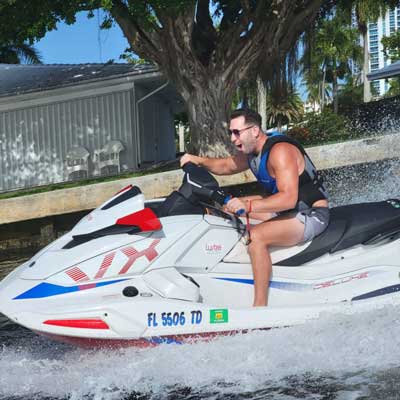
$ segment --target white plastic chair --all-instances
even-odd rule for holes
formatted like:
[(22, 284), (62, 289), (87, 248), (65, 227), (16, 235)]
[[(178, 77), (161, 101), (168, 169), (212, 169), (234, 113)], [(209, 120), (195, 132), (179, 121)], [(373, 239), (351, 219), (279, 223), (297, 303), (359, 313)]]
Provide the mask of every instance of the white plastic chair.
[(87, 178), (89, 175), (89, 161), (90, 153), (86, 148), (77, 146), (70, 149), (66, 155), (66, 164), (67, 176), (68, 180), (72, 180), (82, 178)]
[(114, 169), (119, 174), (121, 170), (120, 156), (121, 152), (126, 148), (119, 140), (114, 140), (107, 143), (100, 149), (94, 151), (93, 160), (97, 174), (102, 175), (107, 175), (113, 173)]

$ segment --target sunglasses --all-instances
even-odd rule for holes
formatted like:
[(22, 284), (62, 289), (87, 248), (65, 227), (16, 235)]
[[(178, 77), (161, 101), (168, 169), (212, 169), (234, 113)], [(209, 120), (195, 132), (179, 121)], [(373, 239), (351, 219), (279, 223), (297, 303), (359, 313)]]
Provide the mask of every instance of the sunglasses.
[(254, 127), (254, 125), (240, 129), (228, 129), (229, 134), (232, 135), (232, 134), (236, 136), (237, 137), (239, 137), (242, 132), (244, 132), (244, 131)]

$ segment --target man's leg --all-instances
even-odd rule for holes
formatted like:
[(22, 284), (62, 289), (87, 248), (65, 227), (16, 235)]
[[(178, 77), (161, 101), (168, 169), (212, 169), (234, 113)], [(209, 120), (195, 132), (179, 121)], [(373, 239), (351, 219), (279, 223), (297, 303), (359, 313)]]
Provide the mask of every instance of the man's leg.
[(251, 229), (251, 242), (248, 247), (252, 264), (254, 283), (254, 301), (253, 306), (266, 306), (268, 298), (268, 290), (272, 267), (271, 259), (268, 246), (272, 245), (285, 246), (289, 246), (298, 244), (303, 240), (304, 230), (304, 224), (293, 216), (281, 216), (257, 225)]

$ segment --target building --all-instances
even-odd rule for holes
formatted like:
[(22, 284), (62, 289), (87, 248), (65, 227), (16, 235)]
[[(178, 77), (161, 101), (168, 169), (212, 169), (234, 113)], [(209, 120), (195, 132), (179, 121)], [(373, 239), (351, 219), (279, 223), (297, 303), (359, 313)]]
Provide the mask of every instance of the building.
[[(369, 71), (372, 72), (385, 67), (391, 63), (391, 60), (385, 58), (383, 52), (383, 47), (381, 43), (383, 36), (388, 36), (400, 28), (400, 6), (388, 11), (384, 17), (380, 17), (377, 22), (368, 24), (368, 40), (370, 59), (370, 67)], [(370, 84), (375, 90), (379, 96), (383, 96), (389, 88), (388, 82), (383, 79), (374, 81)]]
[[(175, 140), (174, 113), (182, 110), (182, 103), (179, 96), (154, 65), (113, 64), (53, 65), (16, 65), (0, 64), (0, 191), (29, 187), (73, 179), (72, 170), (88, 177), (98, 174), (110, 173), (109, 169), (102, 169), (103, 165), (117, 166), (117, 172), (132, 170), (161, 161), (175, 159)], [(103, 158), (105, 149), (118, 143), (118, 154)], [(79, 166), (81, 161), (72, 159), (71, 154), (84, 154), (84, 169)]]

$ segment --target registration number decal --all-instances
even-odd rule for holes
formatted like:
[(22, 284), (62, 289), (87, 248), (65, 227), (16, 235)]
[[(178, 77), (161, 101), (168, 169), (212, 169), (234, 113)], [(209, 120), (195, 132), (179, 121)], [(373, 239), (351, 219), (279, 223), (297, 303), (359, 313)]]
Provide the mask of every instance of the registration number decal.
[(168, 326), (178, 326), (193, 325), (197, 325), (201, 324), (203, 318), (202, 311), (198, 310), (193, 310), (186, 313), (184, 311), (178, 312), (165, 312), (159, 313), (151, 312), (147, 314), (147, 327)]

